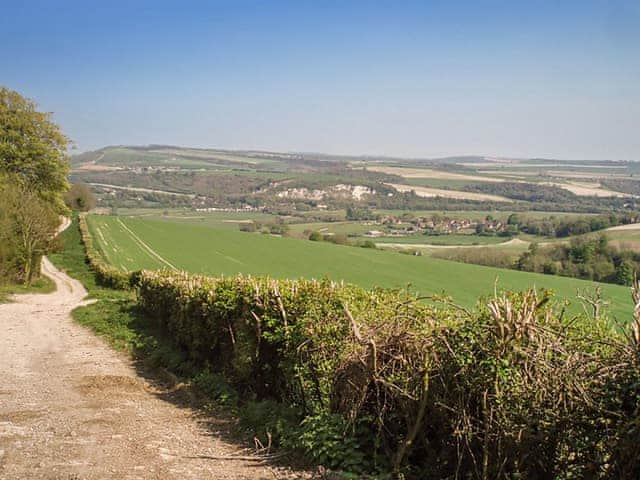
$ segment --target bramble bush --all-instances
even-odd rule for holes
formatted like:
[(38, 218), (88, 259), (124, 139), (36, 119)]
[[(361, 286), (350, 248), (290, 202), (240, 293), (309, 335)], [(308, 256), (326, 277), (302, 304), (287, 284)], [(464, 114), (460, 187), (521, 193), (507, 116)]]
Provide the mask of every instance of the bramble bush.
[(628, 452), (637, 446), (630, 438), (638, 433), (640, 369), (637, 346), (600, 321), (590, 326), (563, 317), (548, 295), (530, 291), (497, 295), (473, 312), (450, 306), (433, 307), (403, 291), (371, 290), (326, 281), (290, 280), (245, 277), (211, 278), (171, 272), (142, 272), (136, 276), (140, 307), (172, 336), (189, 357), (224, 375), (246, 400), (271, 400), (297, 411), (297, 443), (288, 443), (319, 462), (348, 469), (392, 470), (423, 478), (467, 477), (472, 478), (611, 478), (632, 477), (640, 472), (637, 458)]

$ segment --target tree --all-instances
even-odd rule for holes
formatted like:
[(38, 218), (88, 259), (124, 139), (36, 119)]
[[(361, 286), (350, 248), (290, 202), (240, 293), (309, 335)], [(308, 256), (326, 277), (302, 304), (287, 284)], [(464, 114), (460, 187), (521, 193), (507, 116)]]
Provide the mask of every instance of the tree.
[(0, 202), (3, 207), (0, 214), (0, 242), (3, 246), (1, 261), (5, 275), (11, 273), (15, 280), (20, 280), (29, 286), (38, 275), (40, 259), (51, 248), (59, 221), (58, 215), (52, 207), (35, 192), (27, 190), (24, 186), (0, 180)]
[(34, 102), (5, 87), (0, 87), (0, 160), (0, 173), (6, 173), (12, 176), (26, 188), (37, 193), (44, 200), (50, 202), (58, 212), (66, 211), (62, 196), (68, 188), (67, 176), (70, 170), (67, 154), (69, 139), (62, 134), (58, 126), (52, 122), (50, 113), (40, 112)]
[(88, 211), (95, 208), (97, 201), (89, 186), (85, 184), (73, 184), (64, 197), (66, 205), (73, 210), (84, 211)]
[(517, 213), (513, 213), (508, 217), (507, 221), (508, 225), (518, 225), (522, 222), (519, 215)]
[(4, 193), (4, 186), (0, 176), (0, 205), (3, 205), (0, 209), (0, 284), (15, 278), (19, 268), (16, 261), (17, 257), (15, 238), (13, 228), (14, 222), (8, 204), (6, 195)]
[(616, 283), (623, 285), (631, 285), (633, 281), (634, 273), (634, 267), (632, 263), (627, 260), (623, 260), (617, 268), (615, 275), (615, 279)]

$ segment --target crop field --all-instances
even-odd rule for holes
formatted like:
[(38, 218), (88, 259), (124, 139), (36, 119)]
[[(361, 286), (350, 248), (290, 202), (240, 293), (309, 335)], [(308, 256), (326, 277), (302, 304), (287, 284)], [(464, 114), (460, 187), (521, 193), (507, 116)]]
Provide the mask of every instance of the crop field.
[(202, 225), (210, 227), (228, 229), (238, 230), (239, 225), (246, 223), (259, 222), (274, 222), (278, 217), (267, 213), (257, 212), (200, 212), (188, 210), (169, 210), (165, 212), (159, 212), (158, 209), (129, 209), (129, 212), (122, 208), (123, 212), (118, 212), (120, 216), (139, 217), (154, 220), (166, 220), (178, 223)]
[(481, 201), (512, 202), (513, 200), (499, 195), (485, 194), (453, 190), (447, 190), (434, 188), (414, 186), (410, 185), (394, 184), (389, 183), (389, 185), (400, 192), (408, 192), (413, 191), (417, 196), (426, 198), (437, 197), (464, 199), (470, 200)]
[[(426, 257), (416, 257), (392, 252), (344, 246), (257, 234), (163, 220), (94, 215), (88, 217), (90, 230), (106, 261), (123, 270), (173, 268), (216, 276), (242, 273), (280, 278), (327, 278), (349, 282), (368, 288), (376, 286), (399, 288), (408, 287), (422, 295), (445, 293), (452, 296), (456, 302), (471, 307), (478, 297), (491, 294), (496, 280), (499, 288), (520, 290), (533, 286), (552, 289), (559, 297), (572, 301), (571, 312), (577, 312), (582, 309), (575, 299), (576, 290), (594, 287), (594, 282), (458, 263)], [(603, 293), (611, 303), (610, 312), (622, 321), (630, 317), (631, 306), (627, 287), (602, 284)]]
[(448, 180), (471, 181), (504, 182), (504, 179), (491, 177), (486, 177), (479, 175), (475, 175), (461, 174), (452, 172), (442, 171), (425, 168), (416, 168), (375, 166), (373, 167), (368, 167), (369, 170), (374, 171), (402, 176), (403, 178)]
[(473, 245), (497, 245), (508, 242), (511, 239), (497, 236), (485, 236), (466, 234), (427, 235), (417, 234), (400, 237), (390, 236), (383, 236), (374, 239), (376, 243), (406, 244), (443, 245), (460, 245), (464, 246)]
[(371, 222), (347, 221), (340, 222), (326, 222), (304, 223), (296, 223), (290, 224), (291, 232), (295, 235), (302, 236), (305, 231), (317, 231), (324, 234), (341, 234), (354, 236), (361, 235), (369, 231), (379, 229), (380, 225), (376, 225)]

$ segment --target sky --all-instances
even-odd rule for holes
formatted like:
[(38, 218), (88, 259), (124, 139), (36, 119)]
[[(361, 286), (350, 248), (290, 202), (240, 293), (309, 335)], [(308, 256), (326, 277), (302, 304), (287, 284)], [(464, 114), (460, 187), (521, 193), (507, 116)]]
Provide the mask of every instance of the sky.
[(171, 144), (184, 146), (401, 156), (425, 158), (454, 155), (640, 160), (640, 0), (381, 1), (315, 0), (270, 1), (58, 0), (0, 0), (0, 83), (33, 99), (58, 122), (80, 152), (109, 145)]

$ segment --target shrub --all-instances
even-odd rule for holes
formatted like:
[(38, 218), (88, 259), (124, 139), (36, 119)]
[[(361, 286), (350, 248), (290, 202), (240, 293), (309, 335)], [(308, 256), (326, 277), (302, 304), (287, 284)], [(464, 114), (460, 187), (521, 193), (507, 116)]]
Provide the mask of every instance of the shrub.
[(323, 239), (323, 237), (321, 233), (317, 231), (313, 231), (309, 234), (308, 238), (309, 240), (314, 241), (322, 241)]
[[(314, 461), (355, 472), (393, 472), (416, 478), (639, 478), (638, 444), (640, 417), (640, 285), (634, 282), (635, 324), (628, 338), (613, 330), (600, 314), (590, 321), (567, 318), (548, 294), (536, 292), (502, 293), (479, 302), (477, 310), (469, 311), (445, 303), (428, 305), (405, 291), (360, 288), (330, 281), (282, 280), (249, 277), (213, 278), (177, 272), (112, 272), (105, 268), (102, 279), (118, 286), (136, 285), (139, 308), (179, 346), (179, 357), (158, 360), (202, 371), (194, 382), (217, 401), (232, 405), (242, 398), (241, 423), (266, 445), (272, 442), (300, 452)], [(105, 267), (81, 222), (92, 264), (97, 271)]]
[(252, 415), (268, 427), (264, 429), (286, 446), (304, 451), (308, 456), (333, 467), (354, 470), (390, 469), (423, 478), (585, 478), (620, 478), (616, 472), (638, 472), (639, 462), (635, 453), (640, 402), (637, 386), (640, 382), (639, 350), (602, 323), (575, 322), (558, 311), (548, 295), (531, 291), (501, 294), (481, 304), (476, 312), (427, 305), (404, 291), (368, 290), (327, 281), (285, 280), (240, 276), (233, 278), (213, 278), (169, 272), (142, 272), (136, 276), (140, 307), (173, 338), (194, 364), (211, 366), (213, 373), (223, 376), (253, 408)]
[(376, 243), (373, 240), (367, 239), (360, 245), (362, 248), (377, 249)]

